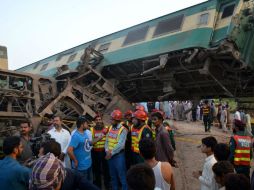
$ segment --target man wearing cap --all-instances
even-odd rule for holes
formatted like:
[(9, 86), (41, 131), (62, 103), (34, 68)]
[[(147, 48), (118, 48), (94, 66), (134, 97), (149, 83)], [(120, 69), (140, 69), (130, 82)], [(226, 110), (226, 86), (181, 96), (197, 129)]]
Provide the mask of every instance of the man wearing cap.
[(100, 115), (98, 115), (94, 118), (95, 124), (95, 126), (90, 128), (92, 135), (92, 142), (93, 146), (92, 153), (92, 165), (94, 177), (94, 184), (98, 186), (99, 188), (103, 188), (102, 187), (101, 181), (102, 179), (101, 175), (103, 174), (103, 179), (105, 188), (109, 190), (110, 184), (110, 179), (108, 165), (107, 161), (105, 158), (106, 155), (105, 150), (105, 145), (106, 135), (108, 131), (108, 129), (104, 124)]
[(234, 120), (234, 130), (235, 134), (231, 137), (230, 142), (230, 154), (229, 159), (234, 166), (237, 173), (246, 175), (249, 179), (250, 171), (250, 163), (252, 156), (252, 148), (251, 137), (245, 135), (245, 124), (240, 120)]
[[(62, 168), (62, 163), (58, 159), (61, 153), (61, 149), (60, 144), (55, 141), (48, 141), (43, 143), (40, 149), (40, 153), (39, 158), (35, 164), (33, 168), (32, 175), (30, 181), (30, 189), (36, 190), (43, 189), (54, 189), (55, 186), (61, 186), (61, 190), (79, 189), (100, 190), (85, 178), (86, 177), (76, 170), (68, 168)], [(59, 180), (59, 178), (62, 179), (63, 180)], [(64, 178), (64, 174), (66, 174), (65, 176)]]
[(132, 161), (132, 165), (133, 165), (144, 162), (144, 160), (140, 154), (139, 147), (139, 143), (141, 139), (146, 138), (152, 138), (152, 132), (149, 126), (145, 123), (147, 119), (147, 115), (146, 112), (139, 110), (138, 110), (133, 114), (133, 118), (132, 121), (133, 125), (131, 129), (131, 141), (132, 143), (131, 148), (132, 152), (131, 153)]
[(51, 189), (54, 189), (59, 190), (61, 187), (63, 181), (64, 181), (66, 174), (65, 170), (60, 160), (59, 160), (55, 157), (53, 153), (49, 153), (44, 156), (40, 157), (35, 164), (33, 168), (32, 174), (29, 183), (29, 190)]
[(77, 128), (77, 129), (72, 136), (71, 139), (68, 149), (68, 153), (72, 161), (72, 168), (76, 169), (77, 170), (85, 176), (88, 181), (93, 182), (92, 169), (91, 149), (92, 149), (90, 142), (89, 137), (85, 131), (85, 130), (89, 128), (88, 123), (88, 121), (85, 116), (80, 116), (77, 120), (76, 124)]
[(126, 138), (128, 132), (126, 128), (123, 126), (121, 122), (122, 118), (122, 112), (119, 110), (114, 110), (111, 114), (112, 125), (110, 126), (109, 131), (106, 137), (105, 148), (106, 153), (106, 157), (105, 157), (108, 161), (109, 166), (109, 170), (111, 178), (112, 190), (118, 190), (119, 188), (119, 182), (121, 183), (122, 189), (123, 190), (127, 190), (126, 173), (124, 150)]

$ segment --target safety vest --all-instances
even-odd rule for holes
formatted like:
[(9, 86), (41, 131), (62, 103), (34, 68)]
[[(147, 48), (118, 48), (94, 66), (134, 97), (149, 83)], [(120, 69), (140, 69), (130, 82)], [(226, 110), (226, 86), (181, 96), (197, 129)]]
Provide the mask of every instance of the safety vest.
[(235, 140), (236, 144), (236, 146), (234, 154), (234, 165), (245, 166), (250, 166), (251, 142), (251, 138), (248, 136), (244, 136), (234, 135), (233, 138)]
[(156, 138), (156, 127), (154, 126), (151, 127), (152, 134), (152, 138), (155, 142)]
[[(129, 121), (126, 121), (121, 123), (123, 125), (126, 125), (124, 126), (128, 131), (130, 131), (133, 125), (133, 124), (130, 123)], [(126, 126), (128, 126), (126, 127)], [(127, 128), (128, 127), (128, 128)]]
[(203, 115), (209, 115), (210, 111), (210, 107), (208, 106), (204, 106), (203, 109)]
[(107, 136), (108, 140), (108, 150), (112, 151), (115, 147), (117, 144), (119, 140), (120, 135), (123, 130), (127, 130), (126, 129), (125, 127), (121, 125), (121, 127), (116, 129), (113, 129), (112, 125), (111, 127), (110, 125), (109, 131)]
[[(105, 129), (97, 130), (93, 127), (89, 130), (91, 130), (92, 136), (93, 139), (98, 138), (104, 135), (104, 136), (100, 141), (96, 142), (93, 146), (93, 150), (96, 151), (104, 151), (106, 137), (103, 132), (104, 132)], [(106, 129), (108, 128), (106, 127), (105, 127)]]
[(141, 139), (142, 133), (145, 128), (150, 128), (146, 125), (145, 125), (139, 129), (137, 129), (133, 127), (131, 129), (131, 140), (132, 142), (131, 149), (133, 152), (140, 153), (139, 148), (139, 143)]

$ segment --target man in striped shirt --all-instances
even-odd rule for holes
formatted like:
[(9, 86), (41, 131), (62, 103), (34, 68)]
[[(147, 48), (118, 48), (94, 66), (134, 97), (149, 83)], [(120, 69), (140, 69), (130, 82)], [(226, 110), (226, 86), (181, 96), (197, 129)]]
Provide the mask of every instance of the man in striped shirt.
[(208, 100), (206, 100), (204, 101), (205, 105), (204, 104), (202, 108), (203, 114), (203, 119), (205, 130), (205, 132), (210, 132), (211, 124), (211, 109), (208, 103)]

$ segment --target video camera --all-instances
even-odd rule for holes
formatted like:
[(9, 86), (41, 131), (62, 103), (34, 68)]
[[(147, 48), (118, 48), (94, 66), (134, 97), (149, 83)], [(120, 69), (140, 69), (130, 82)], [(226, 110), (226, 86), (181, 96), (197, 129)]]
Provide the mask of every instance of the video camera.
[(51, 135), (47, 133), (43, 133), (42, 135), (38, 137), (34, 137), (30, 139), (31, 146), (32, 150), (34, 156), (37, 157), (42, 144), (49, 141), (55, 141), (55, 139), (51, 138)]

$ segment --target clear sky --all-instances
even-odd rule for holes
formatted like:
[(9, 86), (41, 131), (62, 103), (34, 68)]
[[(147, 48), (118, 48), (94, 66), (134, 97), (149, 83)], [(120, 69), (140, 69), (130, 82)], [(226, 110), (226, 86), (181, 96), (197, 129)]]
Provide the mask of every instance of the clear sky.
[(82, 44), (86, 42), (111, 33), (146, 21), (199, 3), (207, 0), (116, 0), (38, 0), (0, 0), (0, 44), (8, 47), (9, 69), (13, 70), (32, 63), (75, 46)]

